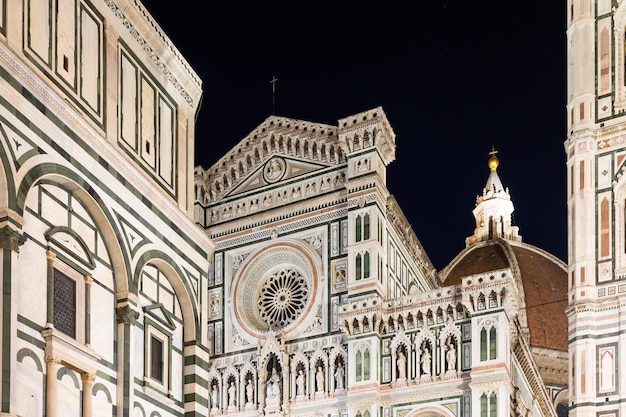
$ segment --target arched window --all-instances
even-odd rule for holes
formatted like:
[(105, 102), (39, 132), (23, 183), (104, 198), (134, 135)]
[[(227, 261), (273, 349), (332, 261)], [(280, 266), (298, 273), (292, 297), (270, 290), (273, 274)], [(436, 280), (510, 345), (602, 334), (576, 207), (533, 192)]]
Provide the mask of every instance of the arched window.
[(480, 404), (480, 413), (481, 417), (497, 417), (497, 397), (495, 393), (491, 393), (489, 396), (485, 393), (481, 395)]
[(486, 328), (482, 329), (480, 333), (480, 361), (492, 360), (497, 358), (497, 332), (495, 326), (492, 326), (488, 332)]
[(487, 333), (485, 328), (483, 328), (480, 333), (480, 360), (483, 361), (487, 360), (487, 353), (486, 349), (487, 343)]
[(358, 254), (356, 255), (355, 264), (355, 278), (356, 280), (360, 280), (362, 277), (362, 259), (360, 254)]
[(369, 214), (366, 213), (364, 216), (363, 229), (364, 240), (368, 240), (370, 237), (370, 218)]
[(355, 380), (359, 383), (362, 379), (362, 353), (361, 351), (357, 351), (356, 355), (355, 368), (356, 375), (355, 376)]
[(369, 278), (370, 276), (370, 257), (369, 252), (365, 252), (363, 258), (363, 265), (364, 275), (363, 273), (364, 278)]
[(362, 220), (360, 215), (357, 215), (355, 219), (355, 241), (359, 243), (362, 239)]
[(363, 372), (364, 380), (366, 380), (366, 381), (370, 379), (370, 365), (369, 367), (370, 357), (369, 351), (367, 348), (364, 352), (363, 359)]
[(489, 417), (497, 417), (497, 398), (495, 392), (491, 393), (490, 397), (489, 408)]
[(489, 359), (492, 360), (497, 358), (497, 335), (495, 326), (492, 326), (489, 332)]

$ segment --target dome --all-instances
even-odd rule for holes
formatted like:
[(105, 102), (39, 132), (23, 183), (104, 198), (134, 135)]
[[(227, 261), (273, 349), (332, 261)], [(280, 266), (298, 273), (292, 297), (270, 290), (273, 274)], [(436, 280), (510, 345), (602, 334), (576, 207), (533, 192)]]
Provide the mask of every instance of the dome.
[(568, 285), (567, 278), (567, 271), (565, 263), (542, 249), (520, 242), (498, 238), (473, 244), (465, 249), (447, 266), (439, 273), (444, 286), (461, 284), (462, 278), (469, 276), (507, 268), (511, 270), (520, 294), (518, 317), (521, 326), (529, 335), (529, 343), (531, 347), (568, 351), (568, 322), (566, 314)]

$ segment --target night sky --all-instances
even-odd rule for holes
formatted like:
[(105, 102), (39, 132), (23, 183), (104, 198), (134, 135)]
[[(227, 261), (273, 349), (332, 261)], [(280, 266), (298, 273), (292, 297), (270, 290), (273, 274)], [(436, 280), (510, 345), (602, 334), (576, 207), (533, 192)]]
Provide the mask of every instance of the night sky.
[(499, 151), (499, 174), (504, 186), (509, 188), (515, 208), (513, 218), (525, 242), (542, 248), (567, 261), (565, 141), (566, 137), (566, 67), (565, 4), (560, 1), (504, 3), (493, 0), (472, 2), (458, 0), (369, 4), (346, 2), (292, 2), (284, 8), (265, 3), (145, 0), (144, 4), (203, 81), (203, 98), (197, 120), (196, 165), (211, 166), (272, 113), (272, 77), (276, 76), (275, 115), (335, 125), (338, 119), (381, 105), (396, 134), (397, 158), (388, 168), (387, 183), (436, 268), (441, 269), (464, 248), (465, 238), (473, 233), (475, 223), (472, 213), (477, 195), (481, 193), (489, 173), (487, 162), (492, 145)]

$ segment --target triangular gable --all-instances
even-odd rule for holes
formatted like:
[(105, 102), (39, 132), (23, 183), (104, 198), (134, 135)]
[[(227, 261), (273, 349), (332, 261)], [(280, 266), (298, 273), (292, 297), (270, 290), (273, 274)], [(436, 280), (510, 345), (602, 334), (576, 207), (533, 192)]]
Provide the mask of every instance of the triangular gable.
[(264, 164), (258, 167), (239, 183), (235, 188), (224, 196), (229, 197), (259, 189), (266, 186), (293, 179), (323, 169), (328, 168), (329, 165), (280, 156), (281, 155), (275, 155)]
[(161, 303), (157, 303), (149, 306), (144, 307), (144, 312), (161, 323), (167, 327), (171, 330), (174, 330), (176, 327), (176, 325), (172, 319), (170, 314), (164, 307)]
[(196, 199), (207, 205), (219, 203), (222, 199), (260, 188), (277, 182), (307, 175), (316, 170), (340, 166), (346, 163), (346, 157), (337, 136), (338, 127), (281, 117), (271, 116), (251, 132), (231, 150), (206, 171), (201, 167), (196, 167), (194, 175), (196, 194)]

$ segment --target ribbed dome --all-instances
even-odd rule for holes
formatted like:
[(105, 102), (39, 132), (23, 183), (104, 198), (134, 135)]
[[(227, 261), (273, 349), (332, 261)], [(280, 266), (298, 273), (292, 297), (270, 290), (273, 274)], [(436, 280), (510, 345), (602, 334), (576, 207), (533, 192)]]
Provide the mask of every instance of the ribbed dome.
[(447, 266), (440, 273), (440, 277), (445, 286), (459, 284), (462, 278), (472, 275), (485, 273), (505, 268), (510, 268), (517, 284), (519, 293), (523, 300), (519, 300), (520, 325), (527, 327), (530, 338), (530, 346), (564, 351), (568, 350), (568, 323), (566, 315), (568, 283), (565, 263), (547, 252), (528, 244), (502, 239), (494, 239), (474, 244), (464, 250)]

